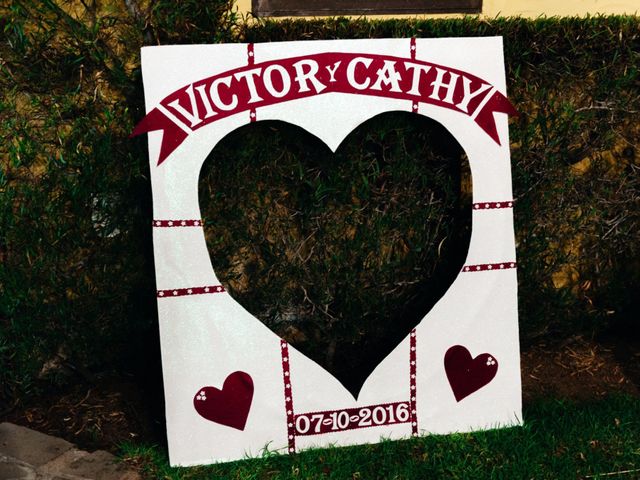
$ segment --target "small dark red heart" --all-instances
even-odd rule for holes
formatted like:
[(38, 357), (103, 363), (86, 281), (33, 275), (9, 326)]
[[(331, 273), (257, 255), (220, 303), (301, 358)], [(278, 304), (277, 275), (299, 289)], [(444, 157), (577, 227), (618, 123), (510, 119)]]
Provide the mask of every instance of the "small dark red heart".
[(254, 390), (253, 382), (250, 375), (241, 371), (236, 371), (227, 376), (221, 389), (210, 386), (202, 387), (194, 396), (193, 402), (197, 413), (207, 420), (240, 430), (244, 430), (250, 409)]
[(449, 348), (445, 354), (444, 361), (445, 371), (456, 400), (458, 402), (488, 384), (496, 375), (498, 368), (498, 363), (494, 355), (487, 353), (483, 353), (473, 358), (467, 348), (460, 345), (456, 345)]

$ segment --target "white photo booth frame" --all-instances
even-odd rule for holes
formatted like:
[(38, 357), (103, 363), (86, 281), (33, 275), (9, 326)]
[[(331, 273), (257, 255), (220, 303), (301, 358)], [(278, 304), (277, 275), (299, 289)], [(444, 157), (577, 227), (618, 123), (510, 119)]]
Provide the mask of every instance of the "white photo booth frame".
[[(146, 47), (142, 51), (142, 68), (147, 114), (133, 134), (148, 133), (154, 208), (153, 235), (170, 464), (185, 466), (259, 456), (264, 450), (291, 453), (310, 447), (359, 444), (422, 435), (479, 430), (521, 424), (521, 389), (518, 332), (516, 264), (507, 115), (514, 112), (505, 97), (506, 90), (501, 37), (477, 38), (358, 40)], [(281, 339), (228, 295), (217, 279), (207, 250), (198, 201), (198, 180), (202, 164), (218, 142), (230, 132), (255, 120), (283, 120), (308, 130), (335, 151), (346, 136), (367, 119), (387, 111), (407, 111), (434, 118), (450, 131), (468, 155), (473, 181), (472, 235), (464, 268), (441, 299), (403, 341), (373, 370), (356, 399), (328, 372)]]

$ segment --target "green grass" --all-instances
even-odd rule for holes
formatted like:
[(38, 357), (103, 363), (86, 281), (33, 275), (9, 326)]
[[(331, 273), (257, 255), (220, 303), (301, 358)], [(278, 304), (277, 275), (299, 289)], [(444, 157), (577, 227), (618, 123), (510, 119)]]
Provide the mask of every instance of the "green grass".
[(477, 433), (426, 437), (403, 441), (384, 441), (380, 444), (341, 448), (310, 450), (291, 456), (281, 456), (268, 453), (262, 458), (204, 467), (169, 468), (165, 450), (155, 446), (123, 445), (121, 457), (127, 462), (138, 465), (145, 478), (180, 479), (325, 479), (441, 479), (552, 479), (603, 478), (631, 479), (640, 477), (640, 399), (628, 396), (614, 396), (586, 403), (552, 400), (538, 401), (524, 410), (525, 426)]

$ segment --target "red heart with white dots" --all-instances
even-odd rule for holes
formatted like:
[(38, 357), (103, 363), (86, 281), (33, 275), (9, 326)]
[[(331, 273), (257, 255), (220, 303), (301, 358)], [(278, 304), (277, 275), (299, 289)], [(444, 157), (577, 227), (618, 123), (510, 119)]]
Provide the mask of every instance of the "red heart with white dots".
[(481, 353), (473, 359), (468, 349), (460, 345), (456, 345), (449, 348), (445, 354), (444, 361), (444, 365), (447, 377), (457, 402), (459, 402), (468, 396), (485, 386), (492, 381), (496, 374), (498, 369), (498, 363), (494, 356), (488, 353)]
[(254, 389), (253, 381), (250, 375), (241, 371), (236, 371), (227, 376), (221, 389), (211, 386), (201, 387), (194, 396), (193, 402), (196, 410), (202, 417), (213, 422), (240, 430), (244, 430), (251, 406)]

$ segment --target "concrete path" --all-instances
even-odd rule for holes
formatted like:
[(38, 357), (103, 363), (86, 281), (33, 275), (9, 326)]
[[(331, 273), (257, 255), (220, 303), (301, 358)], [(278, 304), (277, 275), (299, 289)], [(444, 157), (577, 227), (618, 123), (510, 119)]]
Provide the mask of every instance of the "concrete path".
[(101, 450), (91, 453), (79, 450), (72, 444), (62, 439), (51, 436), (23, 427), (8, 423), (0, 423), (0, 480), (140, 480), (140, 476), (135, 472), (127, 469), (125, 465), (117, 462), (116, 457), (109, 453)]

